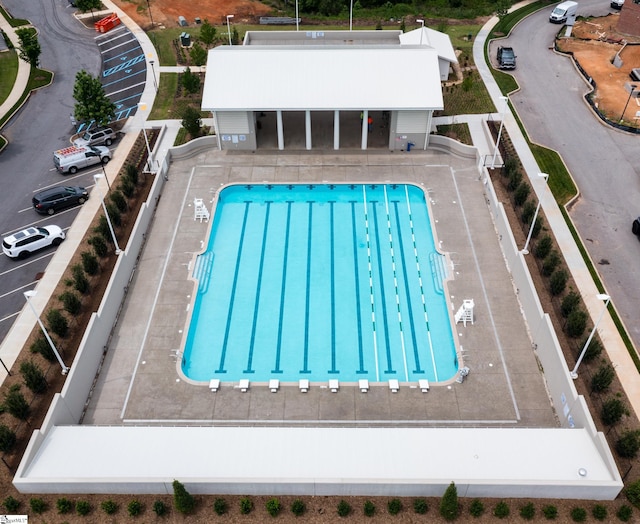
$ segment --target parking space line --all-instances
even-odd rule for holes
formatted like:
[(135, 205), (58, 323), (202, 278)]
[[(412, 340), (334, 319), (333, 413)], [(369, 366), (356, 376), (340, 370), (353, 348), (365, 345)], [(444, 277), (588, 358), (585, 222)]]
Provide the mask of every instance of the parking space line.
[[(116, 60), (116, 59), (121, 57), (124, 55), (126, 55), (131, 52), (135, 52), (139, 53), (140, 49), (140, 45), (136, 45), (129, 50), (125, 51), (114, 56), (103, 60), (105, 63), (112, 60)], [(102, 53), (106, 53), (106, 51)]]
[(14, 317), (20, 314), (20, 311), (19, 311), (12, 314), (6, 316), (0, 319), (0, 323), (13, 318)]
[[(135, 84), (119, 90), (107, 93), (106, 94), (107, 97), (110, 97), (116, 94), (138, 86), (145, 85), (146, 82), (141, 82), (136, 84)], [(115, 84), (122, 81), (123, 79), (120, 80), (115, 82), (111, 82), (110, 84), (103, 84), (103, 88), (107, 85)], [(140, 73), (135, 73), (132, 75), (128, 75), (130, 76), (126, 78), (129, 78), (134, 75)], [(141, 72), (146, 72), (146, 69), (143, 71)]]
[(129, 32), (126, 26), (122, 26), (117, 27), (110, 31), (106, 37), (104, 34), (98, 35), (94, 38), (97, 42), (98, 45), (102, 45), (121, 37), (121, 36), (125, 35)]
[[(64, 214), (75, 210), (75, 206), (59, 212), (54, 215), (47, 215), (42, 218), (38, 220), (33, 221), (24, 225), (0, 234), (3, 237), (7, 236), (15, 232), (20, 231), (29, 227), (35, 226), (45, 221), (51, 220), (54, 216), (58, 217)], [(69, 229), (68, 227), (65, 229)]]
[[(108, 51), (110, 51), (112, 50), (123, 46), (126, 45), (132, 41), (131, 39), (119, 44), (115, 45), (109, 48)], [(104, 53), (104, 51), (101, 51), (101, 53)]]
[[(32, 286), (38, 282), (39, 281), (35, 280), (34, 281), (19, 287), (0, 295), (0, 299), (22, 290), (23, 289)], [(0, 319), (0, 321), (4, 320), (4, 319)], [(5, 317), (5, 319), (8, 318), (9, 317)]]
[(45, 259), (43, 258), (52, 257), (55, 252), (55, 250), (53, 251), (45, 254), (37, 258), (32, 259), (27, 262), (24, 263), (16, 266), (11, 269), (8, 270), (0, 273), (0, 276), (3, 276), (7, 274), (39, 261)]

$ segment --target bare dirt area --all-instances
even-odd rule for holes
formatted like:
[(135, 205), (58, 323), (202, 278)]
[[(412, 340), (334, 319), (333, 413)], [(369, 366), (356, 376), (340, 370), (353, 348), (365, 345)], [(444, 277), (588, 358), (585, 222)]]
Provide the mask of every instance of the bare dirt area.
[(201, 2), (195, 2), (191, 0), (152, 0), (148, 3), (144, 0), (113, 0), (116, 4), (132, 18), (137, 24), (146, 29), (150, 27), (150, 17), (148, 11), (148, 5), (150, 5), (152, 17), (155, 25), (161, 25), (167, 27), (175, 27), (179, 25), (178, 20), (180, 16), (184, 16), (189, 25), (194, 25), (196, 16), (202, 20), (207, 19), (211, 24), (216, 25), (226, 23), (226, 15), (234, 14), (234, 23), (256, 23), (258, 18), (271, 12), (272, 8), (254, 0), (205, 0)]
[[(618, 14), (594, 19), (577, 21), (572, 33), (572, 38), (558, 38), (558, 48), (565, 52), (572, 52), (579, 64), (596, 83), (594, 101), (601, 112), (614, 121), (619, 121), (630, 93), (625, 88), (625, 83), (632, 82), (629, 76), (630, 70), (640, 65), (640, 38), (622, 34), (617, 31)], [(624, 118), (625, 122), (635, 122), (635, 116), (640, 106), (632, 99), (625, 112)], [(612, 62), (617, 53), (621, 54), (622, 67), (616, 67)]]

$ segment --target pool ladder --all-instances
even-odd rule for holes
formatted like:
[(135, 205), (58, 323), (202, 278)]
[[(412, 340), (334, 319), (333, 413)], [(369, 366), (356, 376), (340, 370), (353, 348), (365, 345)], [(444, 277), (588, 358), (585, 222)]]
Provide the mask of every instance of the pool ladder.
[(198, 279), (198, 293), (203, 294), (207, 292), (209, 285), (214, 258), (214, 254), (212, 251), (209, 251), (197, 256), (193, 272), (193, 278)]
[(430, 254), (430, 265), (435, 292), (443, 296), (444, 292), (443, 282), (447, 277), (447, 269), (445, 263), (445, 256), (435, 252)]

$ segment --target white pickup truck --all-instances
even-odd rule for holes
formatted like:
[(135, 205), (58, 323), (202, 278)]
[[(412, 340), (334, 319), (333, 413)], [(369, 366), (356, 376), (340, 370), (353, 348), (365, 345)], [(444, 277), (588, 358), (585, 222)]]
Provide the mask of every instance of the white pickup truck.
[(85, 146), (79, 147), (75, 146), (72, 146), (55, 151), (53, 155), (53, 162), (60, 173), (76, 173), (78, 169), (100, 163), (105, 164), (109, 162), (111, 158), (111, 153), (107, 147), (101, 146)]

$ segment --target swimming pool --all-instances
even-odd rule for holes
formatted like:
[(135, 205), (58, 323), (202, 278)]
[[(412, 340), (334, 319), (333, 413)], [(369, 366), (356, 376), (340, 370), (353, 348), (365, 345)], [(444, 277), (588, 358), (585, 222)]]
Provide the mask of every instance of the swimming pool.
[(324, 381), (335, 378), (343, 382), (426, 379), (436, 382), (452, 378), (458, 366), (449, 313), (443, 288), (447, 268), (443, 256), (436, 251), (424, 191), (413, 185), (312, 184), (230, 185), (219, 192), (206, 252), (198, 256), (193, 273), (198, 285), (182, 360), (182, 372), (193, 381), (249, 379), (257, 383), (274, 378), (284, 382), (297, 380)]

